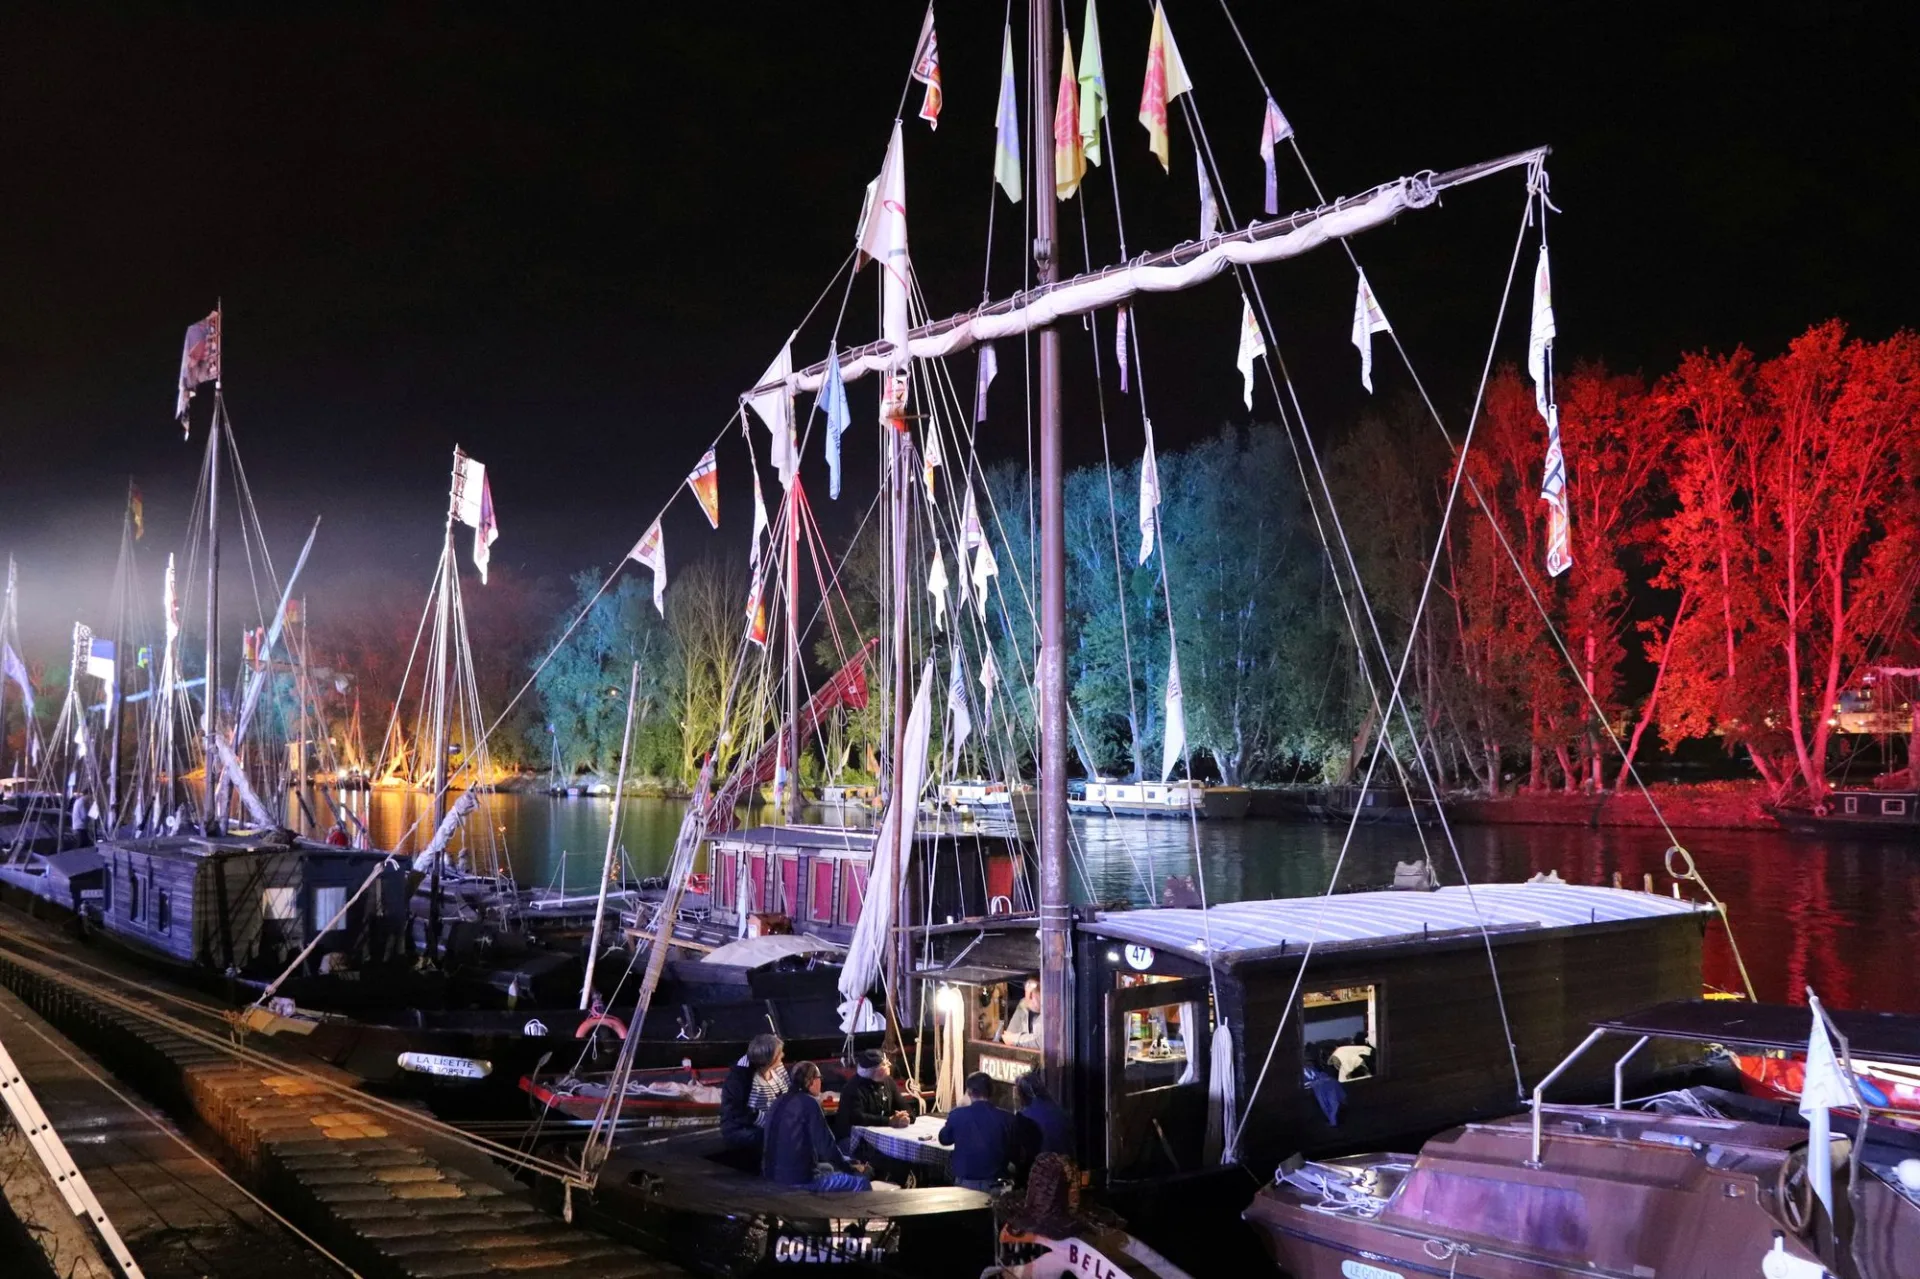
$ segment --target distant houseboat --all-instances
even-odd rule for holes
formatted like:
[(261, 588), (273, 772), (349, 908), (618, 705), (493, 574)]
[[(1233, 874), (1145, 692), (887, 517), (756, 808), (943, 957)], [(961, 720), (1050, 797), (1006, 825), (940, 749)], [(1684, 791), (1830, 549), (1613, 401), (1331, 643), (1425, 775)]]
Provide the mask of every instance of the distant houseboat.
[(1794, 834), (1875, 839), (1920, 845), (1920, 794), (1912, 791), (1834, 790), (1812, 807), (1775, 806), (1769, 810), (1777, 822)]
[(1191, 780), (1180, 780), (1164, 783), (1132, 783), (1091, 780), (1086, 783), (1082, 795), (1069, 798), (1069, 808), (1077, 812), (1113, 816), (1237, 819), (1246, 817), (1251, 805), (1252, 792), (1240, 787), (1208, 787)]

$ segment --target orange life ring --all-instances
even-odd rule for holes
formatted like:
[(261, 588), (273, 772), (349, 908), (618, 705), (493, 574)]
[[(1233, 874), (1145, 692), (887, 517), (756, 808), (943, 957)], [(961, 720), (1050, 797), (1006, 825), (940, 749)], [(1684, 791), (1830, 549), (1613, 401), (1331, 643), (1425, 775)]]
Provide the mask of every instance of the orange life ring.
[(712, 886), (712, 876), (708, 873), (700, 872), (691, 874), (688, 879), (687, 886), (687, 891), (698, 894), (710, 894)]
[(610, 1027), (619, 1039), (624, 1041), (628, 1032), (626, 1024), (619, 1019), (610, 1015), (590, 1015), (582, 1020), (576, 1028), (576, 1039), (585, 1039), (602, 1025)]

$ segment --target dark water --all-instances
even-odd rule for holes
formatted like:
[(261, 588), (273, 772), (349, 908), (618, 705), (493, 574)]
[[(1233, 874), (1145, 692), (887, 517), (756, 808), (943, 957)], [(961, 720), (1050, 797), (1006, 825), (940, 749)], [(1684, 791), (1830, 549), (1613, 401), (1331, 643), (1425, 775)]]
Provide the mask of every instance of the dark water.
[[(1801, 1001), (1809, 984), (1832, 1006), (1920, 1013), (1920, 847), (1801, 839), (1769, 832), (1702, 831), (1681, 834), (1707, 884), (1726, 905), (1741, 954), (1761, 999)], [(1517, 881), (1550, 869), (1572, 883), (1609, 883), (1616, 872), (1634, 888), (1651, 872), (1657, 891), (1672, 891), (1663, 863), (1666, 842), (1656, 831), (1601, 831), (1555, 827), (1460, 827), (1453, 832), (1461, 864), (1472, 881)], [(1199, 825), (1200, 867), (1210, 901), (1313, 895), (1325, 891), (1347, 832), (1344, 827), (1249, 820)], [(493, 794), (469, 825), (469, 839), (481, 835), (481, 814), (522, 883), (591, 891), (605, 851), (610, 800)], [(1076, 817), (1074, 885), (1081, 899), (1146, 903), (1167, 875), (1196, 873), (1192, 832), (1185, 823)], [(672, 800), (631, 799), (621, 802), (621, 844), (637, 874), (664, 870), (683, 806)], [(1390, 881), (1395, 862), (1419, 856), (1419, 834), (1410, 827), (1366, 826), (1356, 829), (1338, 880), (1343, 888), (1377, 886)], [(386, 847), (425, 809), (421, 796), (378, 791), (370, 799), (372, 830)], [(1737, 991), (1741, 985), (1726, 930), (1715, 925), (1706, 938), (1706, 980), (1714, 987)], [(1427, 832), (1444, 882), (1459, 882), (1452, 853), (1438, 832)], [(1683, 893), (1700, 898), (1698, 886), (1683, 884)]]

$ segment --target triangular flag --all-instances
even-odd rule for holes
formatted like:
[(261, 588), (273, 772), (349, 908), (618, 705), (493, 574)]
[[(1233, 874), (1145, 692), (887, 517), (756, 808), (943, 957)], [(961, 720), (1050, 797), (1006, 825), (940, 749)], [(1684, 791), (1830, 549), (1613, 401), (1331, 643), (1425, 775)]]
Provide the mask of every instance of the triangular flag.
[(1207, 174), (1204, 159), (1200, 151), (1196, 149), (1195, 155), (1198, 184), (1200, 215), (1199, 239), (1204, 241), (1218, 234), (1220, 227), (1218, 207), (1213, 188)]
[(974, 563), (972, 574), (973, 595), (979, 618), (984, 621), (987, 615), (987, 580), (997, 575), (997, 563), (989, 545), (983, 542), (978, 549)]
[(951, 728), (952, 756), (958, 757), (972, 731), (972, 721), (967, 702), (966, 684), (960, 650), (957, 643), (953, 651), (948, 696), (948, 705)]
[(991, 723), (991, 710), (999, 674), (990, 648), (985, 652), (982, 668), (978, 678), (983, 690), (983, 719)]
[(945, 614), (949, 581), (940, 547), (936, 543), (927, 589), (932, 598), (932, 605), (935, 629), (945, 630)]
[(1053, 124), (1056, 198), (1063, 201), (1070, 198), (1078, 189), (1087, 168), (1079, 131), (1077, 93), (1070, 39), (1063, 31), (1062, 48), (1063, 61)]
[(929, 504), (935, 501), (935, 470), (943, 465), (944, 461), (936, 425), (929, 419), (925, 433), (925, 446), (922, 451), (923, 469), (923, 479)]
[(651, 570), (653, 577), (653, 600), (659, 613), (664, 617), (664, 591), (666, 587), (666, 564), (661, 526), (657, 518), (629, 553), (629, 558)]
[(754, 499), (754, 517), (750, 548), (750, 568), (757, 568), (760, 560), (763, 540), (770, 527), (767, 509), (756, 472), (752, 478), (752, 484)]
[(454, 483), (454, 505), (457, 520), (475, 529), (473, 560), (484, 586), (487, 581), (491, 546), (499, 536), (485, 465), (456, 452), (456, 465)]
[(1560, 576), (1572, 567), (1569, 507), (1566, 492), (1566, 469), (1557, 419), (1557, 405), (1548, 405), (1548, 442), (1544, 466), (1542, 498), (1549, 505), (1546, 567), (1550, 576)]
[(1162, 782), (1167, 780), (1174, 765), (1182, 760), (1186, 745), (1186, 728), (1184, 714), (1184, 698), (1176, 654), (1171, 653), (1164, 707), (1163, 760)]
[(1150, 421), (1145, 421), (1145, 448), (1140, 472), (1139, 526), (1141, 537), (1139, 563), (1144, 566), (1153, 553), (1161, 494)]
[(998, 371), (996, 350), (990, 341), (980, 345), (977, 356), (974, 420), (978, 423), (986, 421), (988, 390)]
[(1278, 143), (1292, 136), (1293, 129), (1273, 100), (1268, 97), (1265, 107), (1259, 150), (1265, 170), (1264, 212), (1271, 217), (1278, 214), (1276, 147)]
[(717, 483), (717, 455), (715, 449), (709, 448), (687, 478), (686, 483), (696, 497), (712, 528), (719, 529), (719, 497)]
[(1252, 410), (1254, 385), (1253, 360), (1266, 357), (1266, 343), (1254, 312), (1249, 301), (1243, 295), (1243, 315), (1236, 362), (1243, 378), (1243, 396), (1247, 409)]
[(916, 47), (911, 73), (912, 78), (927, 86), (919, 114), (935, 130), (943, 101), (933, 5), (929, 3), (922, 30)]
[(969, 482), (963, 506), (962, 527), (963, 549), (970, 551), (984, 543), (984, 536), (974, 493)]
[(792, 372), (790, 340), (755, 384), (769, 389), (746, 397), (747, 404), (769, 429), (771, 440), (769, 458), (779, 475), (783, 488), (791, 486), (796, 469), (798, 452), (794, 431), (793, 399), (788, 380)]
[(1552, 301), (1548, 251), (1543, 243), (1539, 254), (1534, 282), (1527, 362), (1529, 374), (1536, 386), (1536, 405), (1543, 419), (1548, 418), (1551, 395), (1549, 357), (1556, 334), (1556, 327)]
[(1156, 2), (1139, 114), (1140, 123), (1149, 131), (1149, 148), (1163, 166), (1163, 171), (1170, 172), (1170, 154), (1168, 132), (1168, 112), (1173, 99), (1191, 90), (1191, 84), (1161, 4)]
[(762, 595), (764, 575), (754, 574), (746, 614), (748, 625), (747, 640), (762, 649), (766, 647), (768, 628), (767, 614)]
[(1361, 380), (1367, 392), (1372, 393), (1371, 373), (1372, 351), (1371, 334), (1392, 330), (1362, 271), (1359, 278), (1356, 300), (1356, 308), (1351, 339), (1361, 356)]
[(1129, 353), (1129, 307), (1121, 305), (1116, 312), (1115, 347), (1118, 361), (1120, 390), (1124, 393), (1128, 391)]
[(1828, 1036), (1822, 1011), (1816, 1004), (1814, 1008), (1798, 1113), (1809, 1121), (1809, 1139), (1806, 1169), (1811, 1188), (1831, 1216), (1834, 1209), (1830, 1125), (1830, 1110), (1837, 1108), (1858, 1107), (1859, 1097), (1837, 1061)]
[(907, 362), (909, 325), (908, 308), (910, 262), (908, 244), (902, 129), (896, 120), (881, 171), (870, 187), (857, 238), (858, 253), (877, 262), (882, 272), (882, 339), (892, 345), (888, 368), (899, 368)]
[(1107, 114), (1107, 96), (1096, 6), (1096, 0), (1087, 0), (1087, 4), (1078, 72), (1078, 95), (1079, 129), (1082, 151), (1087, 162), (1096, 166), (1102, 165), (1101, 123)]
[(1022, 197), (1022, 172), (1017, 92), (1011, 43), (1011, 28), (1009, 23), (1004, 32), (1001, 78), (996, 116), (996, 136), (994, 158), (994, 177), (1011, 202), (1018, 203)]
[(819, 396), (819, 402), (824, 408), (827, 429), (826, 452), (830, 475), (829, 497), (835, 500), (839, 499), (841, 486), (841, 438), (850, 424), (850, 412), (836, 345), (830, 344), (826, 381)]

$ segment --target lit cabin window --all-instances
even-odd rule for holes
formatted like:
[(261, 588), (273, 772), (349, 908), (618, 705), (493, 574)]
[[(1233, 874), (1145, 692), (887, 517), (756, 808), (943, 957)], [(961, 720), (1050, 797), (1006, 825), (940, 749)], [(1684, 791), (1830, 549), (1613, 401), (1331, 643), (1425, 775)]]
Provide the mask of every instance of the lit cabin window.
[(1883, 798), (1881, 802), (1881, 809), (1882, 815), (1891, 816), (1904, 816), (1907, 812), (1907, 801), (1903, 798)]
[(269, 887), (262, 891), (262, 910), (265, 918), (278, 921), (294, 920), (298, 918), (296, 890), (292, 887)]
[(1301, 1012), (1305, 1065), (1345, 1082), (1375, 1077), (1382, 1073), (1379, 1058), (1378, 988), (1374, 984), (1303, 992)]
[(316, 888), (314, 892), (313, 929), (316, 933), (342, 928), (346, 925), (344, 919), (335, 922), (335, 916), (341, 913), (346, 901), (346, 888), (339, 886)]
[(1848, 796), (1844, 798), (1844, 809), (1845, 813), (1850, 815), (1857, 814), (1858, 810), (1858, 798), (1854, 796)]
[(1181, 1002), (1126, 1012), (1126, 1039), (1122, 1086), (1130, 1094), (1199, 1080), (1197, 1045), (1191, 1040), (1198, 1021), (1199, 1005)]

